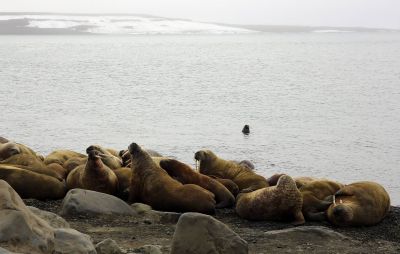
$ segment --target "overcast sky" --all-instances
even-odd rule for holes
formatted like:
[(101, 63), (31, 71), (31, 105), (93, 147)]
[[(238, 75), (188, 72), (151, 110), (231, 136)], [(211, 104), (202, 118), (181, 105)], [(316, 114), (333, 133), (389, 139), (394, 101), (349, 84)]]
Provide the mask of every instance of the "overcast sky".
[(305, 25), (352, 26), (394, 28), (400, 29), (400, 0), (0, 0), (0, 11), (58, 12), (101, 13), (138, 13), (177, 18), (184, 18), (201, 21), (219, 22), (241, 24), (292, 25)]

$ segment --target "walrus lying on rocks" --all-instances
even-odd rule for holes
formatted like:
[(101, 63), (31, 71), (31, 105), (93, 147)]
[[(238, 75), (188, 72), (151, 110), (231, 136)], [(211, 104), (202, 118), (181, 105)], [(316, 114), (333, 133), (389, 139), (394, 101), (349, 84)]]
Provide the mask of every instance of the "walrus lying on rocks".
[(193, 170), (190, 166), (179, 161), (174, 159), (162, 159), (159, 163), (162, 168), (167, 171), (168, 174), (183, 184), (194, 184), (198, 185), (211, 192), (215, 195), (216, 203), (217, 201), (216, 208), (222, 208), (229, 207), (233, 206), (235, 202), (235, 198), (229, 190), (222, 184), (210, 177), (199, 173)]
[(118, 181), (117, 177), (113, 171), (107, 166), (103, 163), (102, 159), (99, 155), (99, 152), (91, 146), (87, 148), (88, 159), (85, 164), (77, 167), (68, 174), (67, 181), (67, 189), (79, 188), (101, 192), (113, 195), (117, 193), (118, 187)]
[(56, 150), (52, 152), (44, 158), (44, 163), (47, 165), (54, 163), (56, 163), (62, 166), (66, 161), (72, 158), (84, 158), (87, 156), (86, 155), (70, 150)]
[(65, 196), (66, 192), (65, 182), (61, 182), (53, 177), (23, 169), (17, 166), (5, 165), (0, 165), (0, 179), (4, 180), (10, 184), (18, 193), (22, 198), (32, 198), (41, 200), (52, 199), (60, 199)]
[(378, 183), (366, 181), (362, 181), (346, 185), (333, 195), (333, 204), (327, 209), (327, 218), (332, 224), (340, 226), (370, 226), (379, 223), (388, 213), (390, 209), (390, 197), (384, 188), (380, 185)]
[(297, 189), (295, 181), (289, 176), (284, 175), (280, 177), (276, 186), (262, 188), (248, 193), (239, 193), (236, 200), (236, 212), (241, 217), (250, 220), (282, 220), (293, 221), (292, 224), (297, 225), (304, 224), (305, 222), (302, 212), (302, 196), (299, 190)]
[(57, 167), (58, 166), (53, 164), (49, 165), (45, 165), (42, 160), (39, 159), (38, 156), (34, 155), (31, 153), (25, 153), (21, 150), (17, 144), (13, 143), (6, 143), (2, 148), (0, 164), (14, 165), (20, 168), (43, 174), (54, 177), (61, 181), (64, 180), (66, 175), (61, 166)]
[(215, 176), (210, 175), (208, 176), (214, 179), (225, 186), (232, 194), (235, 198), (239, 192), (239, 188), (237, 184), (231, 180), (229, 179), (227, 179), (219, 178)]
[(314, 180), (302, 186), (299, 190), (301, 192), (303, 199), (303, 206), (302, 210), (304, 217), (308, 220), (317, 221), (321, 221), (326, 220), (326, 211), (332, 203), (331, 201), (327, 201), (326, 198), (335, 194), (338, 190), (344, 186), (338, 182), (327, 180)]
[(131, 156), (131, 168), (132, 170), (130, 194), (129, 202), (142, 202), (151, 206), (153, 209), (165, 211), (182, 212), (195, 212), (211, 214), (215, 212), (215, 205), (214, 194), (206, 190), (199, 186), (192, 184), (183, 184), (175, 180), (163, 169), (154, 162), (151, 156), (138, 145), (132, 142), (128, 149)]
[(6, 143), (10, 141), (9, 140), (5, 138), (0, 136), (0, 144)]
[[(297, 187), (300, 188), (308, 183), (309, 183), (316, 180), (324, 180), (322, 179), (315, 178), (313, 177), (302, 176), (300, 177), (294, 177), (293, 179), (295, 180), (296, 184)], [(268, 178), (267, 181), (270, 186), (275, 186), (277, 183), (280, 177), (286, 174), (281, 173), (279, 174), (275, 174)]]
[(201, 174), (210, 175), (224, 179), (229, 179), (238, 185), (240, 191), (248, 192), (263, 188), (270, 186), (265, 178), (255, 173), (249, 168), (245, 166), (240, 165), (232, 161), (225, 160), (219, 157), (209, 150), (201, 150), (195, 153), (194, 159), (200, 162), (199, 170)]

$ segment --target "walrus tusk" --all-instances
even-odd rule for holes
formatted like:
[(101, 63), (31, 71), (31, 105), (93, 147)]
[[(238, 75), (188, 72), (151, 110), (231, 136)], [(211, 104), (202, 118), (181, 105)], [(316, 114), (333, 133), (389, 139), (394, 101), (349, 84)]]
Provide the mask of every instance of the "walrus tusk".
[(342, 199), (338, 200), (340, 201), (340, 204), (344, 204), (343, 203)]
[(198, 160), (195, 159), (195, 170), (198, 171)]
[(335, 207), (336, 205), (336, 199), (334, 194), (333, 196), (333, 203)]

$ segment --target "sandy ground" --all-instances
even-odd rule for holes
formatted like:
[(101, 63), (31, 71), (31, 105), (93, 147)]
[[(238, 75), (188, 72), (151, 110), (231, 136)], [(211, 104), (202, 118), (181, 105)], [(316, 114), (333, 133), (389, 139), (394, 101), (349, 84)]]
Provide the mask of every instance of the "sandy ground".
[[(233, 209), (218, 209), (214, 217), (227, 225), (249, 243), (249, 253), (256, 253), (375, 253), (400, 253), (400, 207), (393, 207), (388, 216), (378, 225), (370, 227), (348, 227), (344, 228), (334, 227), (328, 224), (306, 222), (306, 226), (326, 226), (351, 238), (352, 240), (348, 242), (344, 241), (338, 242), (317, 242), (307, 239), (301, 241), (288, 239), (281, 241), (272, 241), (263, 233), (267, 231), (289, 228), (293, 227), (290, 224), (274, 222), (253, 222), (242, 219), (237, 216)], [(148, 244), (163, 246), (161, 250), (165, 253), (169, 253), (175, 228), (175, 224), (171, 223), (154, 223), (148, 220), (141, 218), (135, 218), (131, 216), (79, 216), (66, 218), (72, 227), (83, 233), (90, 235), (95, 244), (107, 238), (111, 238), (117, 242), (119, 246), (129, 253), (142, 246)], [(58, 213), (62, 201), (49, 201), (45, 202), (34, 200), (25, 200), (25, 203), (43, 210)]]

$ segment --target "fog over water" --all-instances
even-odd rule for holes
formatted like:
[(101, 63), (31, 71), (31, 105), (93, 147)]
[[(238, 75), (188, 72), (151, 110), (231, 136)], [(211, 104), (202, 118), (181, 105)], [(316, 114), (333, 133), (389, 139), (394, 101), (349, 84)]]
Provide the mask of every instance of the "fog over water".
[[(0, 83), (1, 135), (28, 145), (44, 155), (59, 148), (73, 149), (82, 152), (92, 143), (123, 150), (133, 141), (194, 165), (193, 153), (206, 147), (225, 159), (248, 159), (256, 165), (257, 172), (265, 176), (285, 172), (293, 176), (308, 176), (325, 177), (347, 183), (362, 180), (372, 180), (383, 184), (390, 192), (394, 204), (400, 205), (399, 169), (400, 159), (400, 68), (400, 35), (396, 33), (268, 33), (232, 35), (97, 36), (0, 36)], [(250, 124), (251, 133), (248, 137), (241, 134), (241, 130), (244, 124)]]

